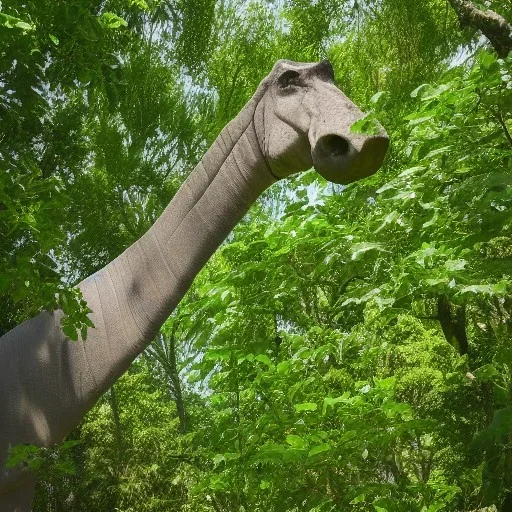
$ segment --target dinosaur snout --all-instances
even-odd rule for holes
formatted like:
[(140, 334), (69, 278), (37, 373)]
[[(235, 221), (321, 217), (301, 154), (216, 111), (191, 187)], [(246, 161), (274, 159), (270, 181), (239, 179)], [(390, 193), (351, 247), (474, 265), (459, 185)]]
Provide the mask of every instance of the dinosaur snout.
[(322, 137), (317, 141), (316, 149), (320, 157), (326, 159), (334, 159), (343, 157), (349, 153), (350, 149), (350, 144), (345, 138), (338, 135), (330, 134)]
[(318, 86), (319, 95), (321, 99), (317, 102), (308, 135), (313, 163), (318, 173), (328, 180), (336, 183), (347, 184), (374, 174), (381, 167), (389, 145), (389, 139), (383, 127), (376, 122), (372, 127), (375, 131), (371, 134), (354, 133), (351, 128), (353, 124), (365, 118), (364, 113), (342, 92), (331, 84), (323, 84)]
[(389, 139), (383, 129), (378, 135), (372, 136), (352, 135), (345, 137), (339, 134), (328, 133), (318, 138), (312, 150), (312, 158), (316, 171), (326, 179), (335, 183), (347, 184), (374, 174), (381, 166), (389, 145)]

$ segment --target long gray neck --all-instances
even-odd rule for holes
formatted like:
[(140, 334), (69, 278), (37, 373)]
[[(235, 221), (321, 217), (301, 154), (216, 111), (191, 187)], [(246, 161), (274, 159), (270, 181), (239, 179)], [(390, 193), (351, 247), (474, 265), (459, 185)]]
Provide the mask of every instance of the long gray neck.
[(113, 261), (79, 285), (92, 312), (90, 316), (96, 327), (89, 329), (86, 342), (72, 342), (65, 337), (60, 328), (61, 311), (44, 313), (18, 326), (0, 339), (0, 435), (0, 511), (3, 503), (2, 495), (10, 488), (15, 489), (19, 476), (18, 470), (6, 470), (4, 466), (8, 446), (24, 443), (47, 445), (61, 441), (81, 420), (100, 395), (106, 391), (151, 341), (162, 324), (179, 302), (202, 267), (261, 193), (274, 182), (260, 149), (255, 129), (255, 112), (261, 95), (262, 87), (237, 117), (227, 125), (160, 217), (149, 231)]
[[(104, 392), (156, 335), (158, 330), (180, 301), (203, 266), (263, 191), (275, 181), (271, 174), (260, 149), (254, 124), (254, 109), (256, 105), (252, 102), (232, 121), (226, 126), (162, 214), (148, 232), (111, 263), (80, 285), (85, 297), (94, 313), (94, 322), (102, 337), (101, 343), (108, 347), (95, 349), (100, 359), (90, 364), (94, 379), (91, 383), (91, 399), (96, 400), (100, 393)], [(88, 338), (85, 348), (92, 343)]]

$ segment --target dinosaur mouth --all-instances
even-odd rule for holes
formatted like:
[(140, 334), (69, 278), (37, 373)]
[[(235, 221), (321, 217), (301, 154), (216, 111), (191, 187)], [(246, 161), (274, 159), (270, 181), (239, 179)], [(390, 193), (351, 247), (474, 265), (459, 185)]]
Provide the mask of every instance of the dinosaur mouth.
[(329, 181), (340, 184), (347, 184), (374, 174), (381, 167), (389, 145), (389, 139), (385, 133), (376, 136), (357, 138), (354, 143), (339, 134), (326, 134), (318, 139), (312, 151), (313, 164), (318, 173)]

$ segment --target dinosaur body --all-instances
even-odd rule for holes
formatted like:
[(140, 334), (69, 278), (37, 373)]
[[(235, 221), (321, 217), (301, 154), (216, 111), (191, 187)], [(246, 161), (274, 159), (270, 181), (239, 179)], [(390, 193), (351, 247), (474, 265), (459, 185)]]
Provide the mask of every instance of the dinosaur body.
[[(131, 363), (151, 341), (186, 292), (198, 272), (262, 192), (280, 177), (307, 169), (314, 163), (318, 170), (331, 178), (337, 166), (348, 170), (348, 177), (341, 177), (339, 181), (351, 181), (359, 177), (353, 163), (359, 161), (360, 175), (371, 174), (380, 166), (387, 146), (386, 136), (368, 138), (350, 135), (347, 127), (363, 115), (332, 84), (332, 69), (326, 63), (304, 64), (279, 61), (238, 116), (227, 125), (150, 230), (108, 265), (79, 284), (84, 297), (92, 311), (90, 315), (95, 327), (88, 330), (87, 342), (70, 342), (60, 329), (61, 311), (45, 312), (19, 325), (0, 339), (0, 512), (25, 512), (30, 510), (35, 481), (33, 476), (21, 468), (5, 469), (8, 447), (23, 443), (48, 446), (62, 441), (100, 397), (128, 368)], [(346, 121), (338, 124), (341, 128), (332, 130), (332, 120), (320, 119), (314, 128), (311, 121), (315, 108), (302, 113), (291, 103), (300, 101), (302, 107), (307, 88), (325, 90), (327, 95), (339, 95), (340, 106), (329, 105), (329, 112), (347, 110)], [(368, 148), (380, 152), (373, 161), (368, 154)], [(322, 110), (323, 101), (321, 95), (315, 110)]]

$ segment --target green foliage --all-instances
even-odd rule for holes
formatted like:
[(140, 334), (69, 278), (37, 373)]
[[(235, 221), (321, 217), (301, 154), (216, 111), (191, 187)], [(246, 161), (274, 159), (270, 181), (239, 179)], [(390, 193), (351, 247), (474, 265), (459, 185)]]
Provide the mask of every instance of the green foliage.
[[(508, 320), (510, 285), (507, 261), (509, 218), (508, 191), (510, 97), (507, 78), (511, 63), (482, 52), (471, 69), (463, 67), (449, 71), (444, 82), (436, 86), (424, 85), (411, 92), (419, 104), (397, 129), (405, 143), (398, 139), (395, 158), (408, 163), (333, 195), (327, 187), (298, 186), (282, 217), (269, 225), (254, 223), (240, 226), (198, 284), (198, 295), (184, 310), (191, 320), (189, 331), (196, 348), (194, 381), (202, 378), (212, 393), (207, 403), (218, 419), (202, 433), (201, 450), (210, 446), (214, 472), (193, 489), (199, 496), (212, 495), (225, 509), (306, 510), (464, 510), (506, 500), (510, 414), (510, 338)], [(449, 319), (440, 306), (449, 303)]]
[(76, 473), (76, 467), (71, 456), (71, 452), (82, 441), (76, 440), (67, 440), (57, 447), (47, 448), (38, 447), (30, 444), (18, 445), (12, 448), (6, 464), (6, 468), (11, 468), (20, 467), (38, 474), (47, 476), (49, 480), (56, 481), (60, 478), (65, 478)]
[[(236, 114), (278, 57), (306, 61), (330, 58), (338, 85), (369, 114), (352, 128), (356, 132), (375, 132), (377, 118), (391, 135), (392, 145), (384, 169), (365, 181), (342, 188), (317, 180), (313, 172), (270, 189), (209, 263), (152, 347), (96, 406), (62, 448), (13, 447), (11, 465), (27, 465), (40, 475), (35, 510), (92, 510), (203, 511), (266, 510), (412, 512), (509, 510), (512, 493), (510, 431), (512, 423), (511, 232), (512, 59), (499, 60), (471, 34), (459, 32), (456, 15), (445, 0), (243, 2), (111, 0), (104, 2), (2, 2), (0, 16), (0, 222), (0, 328), (2, 332), (43, 309), (64, 309), (63, 329), (70, 338), (87, 340), (87, 307), (72, 285), (105, 265), (149, 227), (220, 129)], [(506, 17), (512, 14), (502, 1), (489, 4)]]

